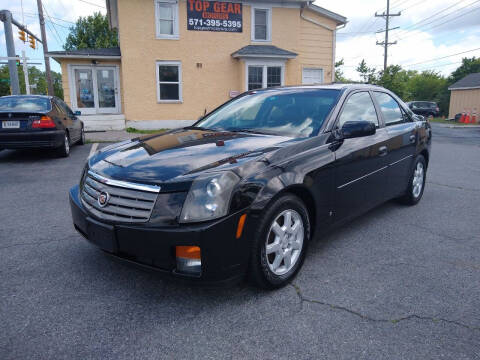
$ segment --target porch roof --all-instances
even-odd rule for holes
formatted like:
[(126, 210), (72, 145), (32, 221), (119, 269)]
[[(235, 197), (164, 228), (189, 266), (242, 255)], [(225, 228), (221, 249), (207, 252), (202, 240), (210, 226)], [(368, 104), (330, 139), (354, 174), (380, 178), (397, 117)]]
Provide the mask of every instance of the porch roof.
[(47, 55), (53, 58), (57, 61), (60, 61), (56, 59), (70, 58), (75, 59), (121, 59), (121, 53), (119, 47), (114, 47), (110, 48), (84, 49), (61, 51), (49, 51)]
[(248, 45), (230, 54), (235, 58), (268, 58), (287, 59), (294, 58), (299, 54), (286, 50), (282, 49), (272, 45)]

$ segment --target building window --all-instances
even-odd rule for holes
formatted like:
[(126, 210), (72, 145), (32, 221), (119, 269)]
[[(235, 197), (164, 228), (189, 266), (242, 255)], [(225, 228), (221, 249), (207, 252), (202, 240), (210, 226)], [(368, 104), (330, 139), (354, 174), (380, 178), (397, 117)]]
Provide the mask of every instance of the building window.
[(157, 61), (157, 80), (158, 88), (157, 86), (158, 102), (182, 102), (182, 87), (181, 66), (181, 62), (177, 62)]
[(283, 85), (283, 78), (284, 66), (281, 64), (263, 65), (251, 64), (247, 66), (247, 90), (252, 90)]
[(178, 38), (178, 0), (157, 0), (155, 4), (156, 4), (155, 12), (156, 18), (156, 34), (157, 38)]
[(271, 41), (271, 9), (265, 8), (258, 8), (252, 7), (252, 41)]
[(315, 84), (322, 84), (323, 82), (323, 69), (319, 68), (303, 68), (302, 75), (302, 84), (308, 85)]

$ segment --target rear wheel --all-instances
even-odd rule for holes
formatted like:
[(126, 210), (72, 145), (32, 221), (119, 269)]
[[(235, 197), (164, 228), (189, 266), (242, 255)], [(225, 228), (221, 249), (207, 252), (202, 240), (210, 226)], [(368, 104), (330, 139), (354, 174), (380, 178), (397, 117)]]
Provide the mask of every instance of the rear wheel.
[(415, 161), (414, 167), (411, 175), (406, 193), (400, 199), (401, 202), (408, 205), (416, 205), (421, 199), (423, 195), (425, 185), (426, 177), (426, 163), (425, 159), (422, 155), (418, 155)]
[(84, 145), (86, 142), (84, 127), (83, 124), (81, 130), (81, 135), (79, 140), (78, 143), (80, 145)]
[(285, 195), (274, 201), (263, 214), (259, 222), (259, 228), (253, 240), (250, 267), (250, 278), (255, 285), (263, 288), (272, 289), (284, 286), (294, 277), (302, 265), (304, 260), (307, 247), (310, 237), (310, 224), (307, 210), (303, 202), (294, 195)]
[(69, 136), (67, 132), (65, 132), (64, 135), (64, 139), (63, 143), (57, 150), (57, 152), (58, 156), (63, 157), (68, 157), (70, 153), (70, 141)]

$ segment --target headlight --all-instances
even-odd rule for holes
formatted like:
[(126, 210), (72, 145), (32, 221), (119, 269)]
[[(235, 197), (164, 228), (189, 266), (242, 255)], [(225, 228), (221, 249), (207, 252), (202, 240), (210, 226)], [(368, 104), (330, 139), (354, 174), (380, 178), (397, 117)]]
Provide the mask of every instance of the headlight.
[(204, 176), (195, 179), (190, 189), (182, 209), (180, 218), (180, 222), (189, 222), (204, 221), (214, 219), (226, 215), (228, 211), (232, 192), (234, 187), (240, 180), (238, 176), (231, 172), (225, 172), (219, 174)]

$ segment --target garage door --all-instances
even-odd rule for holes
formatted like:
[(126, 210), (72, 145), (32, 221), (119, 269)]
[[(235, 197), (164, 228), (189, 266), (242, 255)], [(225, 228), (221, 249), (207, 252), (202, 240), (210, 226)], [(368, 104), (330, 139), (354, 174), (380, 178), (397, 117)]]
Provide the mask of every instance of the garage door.
[(302, 74), (302, 84), (319, 84), (323, 83), (323, 69), (315, 68), (304, 68)]

